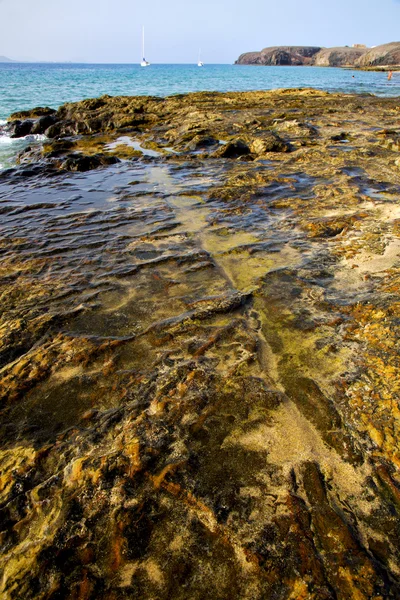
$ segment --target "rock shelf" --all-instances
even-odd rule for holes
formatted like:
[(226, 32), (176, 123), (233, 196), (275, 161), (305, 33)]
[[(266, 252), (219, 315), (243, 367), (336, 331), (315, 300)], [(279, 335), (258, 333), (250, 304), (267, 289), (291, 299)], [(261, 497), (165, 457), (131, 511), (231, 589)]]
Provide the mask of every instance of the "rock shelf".
[(9, 599), (219, 599), (343, 599), (398, 598), (400, 594), (399, 298), (400, 276), (400, 137), (398, 100), (324, 93), (313, 90), (280, 90), (273, 92), (192, 94), (167, 98), (103, 98), (17, 115), (7, 127), (51, 116), (50, 140), (21, 154), (19, 166), (0, 175), (1, 253), (0, 278), (0, 425), (1, 597)]

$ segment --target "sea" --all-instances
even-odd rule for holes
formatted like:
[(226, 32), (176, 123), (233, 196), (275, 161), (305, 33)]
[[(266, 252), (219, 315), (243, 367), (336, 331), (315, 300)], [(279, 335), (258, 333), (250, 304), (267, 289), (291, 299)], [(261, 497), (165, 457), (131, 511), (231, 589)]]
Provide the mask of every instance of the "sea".
[[(56, 108), (65, 103), (103, 95), (144, 95), (163, 96), (198, 91), (235, 91), (266, 90), (286, 88), (311, 88), (348, 93), (367, 93), (379, 96), (400, 96), (400, 73), (394, 73), (392, 80), (388, 82), (386, 73), (322, 67), (277, 67), (207, 64), (203, 67), (186, 64), (154, 64), (147, 68), (129, 64), (11, 63), (0, 63), (0, 124), (4, 124), (11, 113), (41, 105)], [(32, 136), (14, 141), (8, 135), (0, 134), (0, 170), (14, 165), (16, 154), (26, 145), (42, 141)]]

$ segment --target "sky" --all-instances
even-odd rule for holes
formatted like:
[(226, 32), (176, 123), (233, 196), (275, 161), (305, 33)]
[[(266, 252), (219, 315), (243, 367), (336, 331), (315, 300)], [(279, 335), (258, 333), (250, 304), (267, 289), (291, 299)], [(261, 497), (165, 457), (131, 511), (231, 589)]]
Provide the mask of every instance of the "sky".
[(199, 47), (202, 52), (202, 60), (207, 63), (233, 63), (241, 53), (276, 45), (297, 45), (336, 46), (363, 43), (369, 46), (400, 40), (400, 0), (336, 0), (329, 2), (322, 0), (255, 0), (248, 2), (240, 0), (130, 0), (0, 0), (0, 19), (1, 25), (0, 54), (16, 60), (122, 63), (137, 63), (141, 57), (141, 27), (145, 25), (146, 39), (146, 59), (154, 63), (192, 63), (197, 61)]

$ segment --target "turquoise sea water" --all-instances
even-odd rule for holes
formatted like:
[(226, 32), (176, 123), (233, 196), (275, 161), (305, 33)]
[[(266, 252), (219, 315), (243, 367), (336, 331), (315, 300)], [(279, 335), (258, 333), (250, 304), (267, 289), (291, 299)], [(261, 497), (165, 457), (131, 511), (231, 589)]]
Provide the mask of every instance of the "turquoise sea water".
[[(386, 73), (362, 72), (342, 69), (314, 67), (279, 67), (216, 65), (206, 65), (202, 68), (192, 65), (166, 65), (156, 64), (144, 69), (138, 65), (62, 64), (1, 63), (0, 68), (0, 122), (8, 117), (12, 112), (39, 106), (49, 106), (55, 108), (68, 101), (75, 101), (104, 94), (115, 95), (155, 95), (162, 96), (193, 91), (238, 91), (312, 87), (329, 91), (368, 93), (379, 95), (400, 96), (400, 72), (388, 83)], [(0, 168), (9, 166), (16, 151), (26, 144), (26, 140), (12, 141), (5, 136), (0, 136)]]

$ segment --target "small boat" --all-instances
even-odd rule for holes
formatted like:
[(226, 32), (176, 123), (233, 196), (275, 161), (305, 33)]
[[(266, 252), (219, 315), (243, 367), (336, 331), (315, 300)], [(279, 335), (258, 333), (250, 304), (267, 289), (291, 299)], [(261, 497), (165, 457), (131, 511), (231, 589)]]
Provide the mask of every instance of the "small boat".
[(140, 64), (141, 67), (145, 67), (150, 66), (150, 62), (146, 61), (145, 57), (144, 40), (144, 25), (142, 28), (142, 60)]
[(204, 64), (201, 60), (201, 49), (199, 49), (199, 51), (198, 64), (197, 62), (198, 67), (203, 67), (204, 65)]

